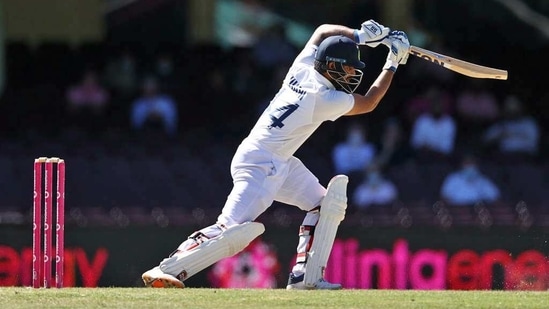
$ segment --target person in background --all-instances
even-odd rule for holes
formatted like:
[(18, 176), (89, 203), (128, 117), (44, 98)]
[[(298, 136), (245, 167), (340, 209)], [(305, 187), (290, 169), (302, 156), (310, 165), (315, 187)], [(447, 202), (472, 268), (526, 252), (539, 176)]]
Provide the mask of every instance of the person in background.
[(139, 66), (135, 54), (128, 48), (123, 48), (118, 55), (109, 60), (104, 71), (104, 80), (116, 99), (127, 101), (135, 95), (138, 87)]
[(67, 89), (66, 94), (67, 108), (70, 121), (74, 126), (91, 130), (101, 128), (106, 116), (105, 114), (110, 102), (110, 94), (104, 86), (100, 83), (97, 72), (93, 69), (87, 69), (84, 73), (81, 81), (77, 84), (71, 86)]
[(390, 204), (398, 199), (398, 190), (394, 184), (383, 176), (380, 166), (376, 163), (372, 163), (367, 168), (363, 180), (354, 191), (352, 201), (356, 209), (363, 210), (372, 206), (384, 206)]
[(163, 89), (168, 93), (172, 94), (176, 92), (178, 88), (181, 78), (176, 61), (175, 61), (173, 53), (167, 50), (163, 50), (158, 52), (153, 60), (152, 67), (148, 70), (155, 75), (159, 83), (163, 85)]
[(148, 77), (144, 79), (142, 86), (142, 94), (133, 102), (131, 112), (131, 122), (133, 129), (138, 130), (144, 129), (149, 126), (156, 127), (158, 124), (164, 132), (169, 135), (173, 135), (177, 132), (178, 116), (177, 104), (172, 97), (161, 92), (157, 80), (153, 77)]
[(500, 191), (496, 184), (479, 170), (478, 161), (477, 157), (472, 154), (465, 154), (462, 159), (460, 168), (446, 176), (441, 187), (440, 193), (441, 199), (450, 205), (457, 206), (472, 206), (477, 203), (481, 202), (486, 203), (492, 203), (496, 201), (500, 198)]
[(346, 139), (335, 146), (332, 153), (332, 158), (334, 166), (334, 170), (336, 174), (347, 174), (361, 171), (372, 162), (376, 152), (374, 144), (368, 141), (366, 131), (363, 125), (357, 122), (352, 122), (348, 127)]
[(483, 80), (477, 79), (470, 79), (466, 88), (457, 94), (456, 103), (456, 116), (460, 117), (467, 125), (472, 125), (476, 126), (495, 121), (499, 115), (499, 109), (498, 102), (493, 92), (486, 88), (486, 84)]
[(501, 159), (509, 159), (518, 158), (519, 161), (531, 159), (538, 155), (538, 146), (540, 135), (539, 127), (536, 120), (524, 110), (523, 104), (517, 96), (513, 95), (509, 95), (504, 99), (503, 113), (503, 117), (488, 128), (483, 136), (486, 147), (495, 146), (497, 150), (495, 154)]
[(419, 116), (431, 112), (433, 103), (435, 100), (439, 104), (443, 114), (448, 115), (452, 115), (452, 98), (449, 93), (444, 90), (439, 86), (435, 84), (430, 84), (423, 91), (408, 100), (405, 105), (405, 115), (406, 119), (409, 124), (414, 124)]
[(450, 157), (454, 149), (454, 144), (457, 130), (454, 118), (449, 114), (445, 112), (443, 102), (435, 97), (430, 103), (430, 110), (422, 114), (415, 120), (411, 134), (411, 145), (415, 152), (417, 158), (429, 161), (433, 159), (446, 159)]

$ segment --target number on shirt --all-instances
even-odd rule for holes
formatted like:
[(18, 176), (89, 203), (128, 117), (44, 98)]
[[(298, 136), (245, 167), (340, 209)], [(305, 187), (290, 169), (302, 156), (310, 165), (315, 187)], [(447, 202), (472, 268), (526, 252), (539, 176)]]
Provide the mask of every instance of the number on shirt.
[(283, 121), (299, 107), (299, 104), (289, 104), (284, 106), (277, 108), (269, 114), (269, 116), (272, 122), (271, 123), (268, 128), (270, 129), (274, 127), (278, 128), (282, 128), (284, 126)]

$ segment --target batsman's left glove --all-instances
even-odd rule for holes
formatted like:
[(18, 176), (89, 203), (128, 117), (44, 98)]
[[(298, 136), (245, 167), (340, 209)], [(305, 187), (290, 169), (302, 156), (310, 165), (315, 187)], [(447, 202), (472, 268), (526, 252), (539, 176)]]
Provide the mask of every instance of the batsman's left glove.
[(390, 28), (384, 26), (371, 19), (366, 21), (361, 24), (361, 29), (355, 30), (355, 41), (360, 44), (364, 44), (370, 47), (374, 48), (381, 44), (383, 40), (388, 36), (390, 32)]

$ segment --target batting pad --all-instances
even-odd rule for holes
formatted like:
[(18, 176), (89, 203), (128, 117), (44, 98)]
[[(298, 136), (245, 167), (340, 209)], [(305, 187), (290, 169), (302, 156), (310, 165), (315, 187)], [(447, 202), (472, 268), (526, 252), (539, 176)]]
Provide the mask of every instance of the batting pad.
[(323, 277), (325, 268), (333, 245), (339, 224), (344, 219), (347, 205), (347, 198), (346, 193), (348, 181), (348, 177), (344, 175), (337, 175), (331, 179), (328, 185), (326, 194), (321, 203), (319, 220), (315, 230), (312, 246), (309, 252), (305, 268), (304, 285), (309, 288), (314, 288), (317, 281)]
[(265, 229), (263, 224), (256, 222), (248, 222), (231, 227), (224, 231), (218, 236), (204, 242), (192, 250), (177, 254), (163, 260), (160, 264), (160, 269), (165, 273), (171, 274), (175, 276), (179, 276), (182, 281), (192, 276), (223, 258), (232, 256), (246, 248), (250, 242), (263, 233)]

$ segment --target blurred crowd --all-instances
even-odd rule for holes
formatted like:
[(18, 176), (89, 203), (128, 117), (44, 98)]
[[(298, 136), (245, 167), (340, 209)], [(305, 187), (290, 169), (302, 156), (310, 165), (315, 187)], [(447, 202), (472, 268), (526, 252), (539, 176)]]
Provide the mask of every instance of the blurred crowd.
[[(289, 65), (300, 49), (287, 40), (283, 26), (277, 24), (263, 32), (253, 46), (228, 49), (209, 44), (190, 46), (160, 46), (151, 50), (139, 44), (88, 43), (75, 48), (63, 43), (43, 43), (36, 47), (20, 42), (8, 42), (7, 47), (7, 85), (1, 99), (0, 165), (3, 169), (2, 188), (7, 191), (0, 208), (27, 211), (31, 178), (26, 168), (33, 156), (62, 156), (67, 160), (67, 199), (69, 206), (86, 208), (139, 207), (147, 209), (156, 207), (219, 208), (230, 187), (229, 164), (232, 153), (279, 87)], [(545, 129), (531, 110), (531, 102), (516, 93), (501, 91), (490, 81), (466, 78), (418, 59), (410, 59), (408, 65), (400, 68), (390, 92), (376, 111), (361, 118), (344, 119), (324, 127), (297, 153), (325, 184), (333, 174), (343, 173), (350, 176), (349, 199), (352, 211), (371, 213), (384, 209), (401, 215), (400, 210), (424, 207), (425, 212), (436, 217), (441, 209), (466, 208), (473, 222), (480, 209), (498, 208), (505, 215), (518, 215), (518, 204), (549, 214), (549, 196), (544, 189), (549, 179), (549, 163), (544, 157), (548, 147)], [(417, 29), (410, 33), (412, 43), (443, 52), (445, 47)], [(377, 74), (379, 58), (374, 51), (365, 51), (368, 65), (362, 87), (368, 87), (368, 75)]]

